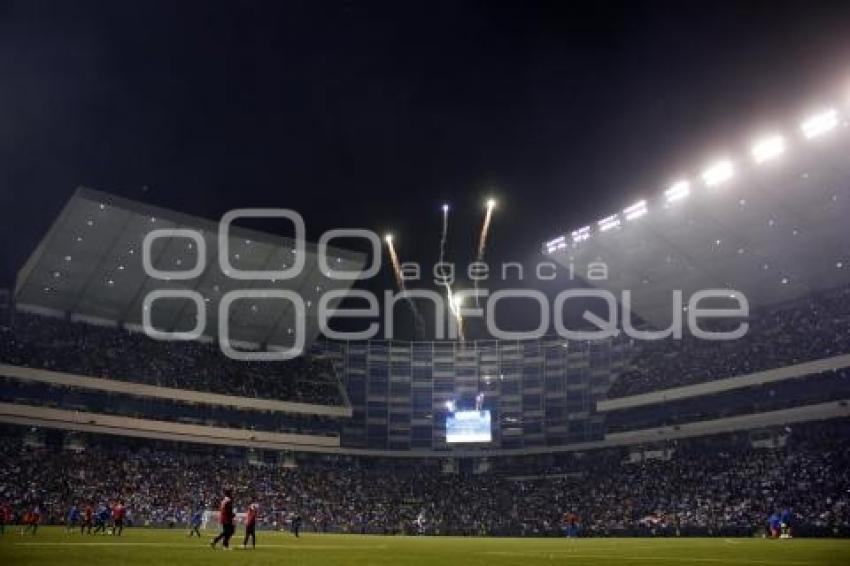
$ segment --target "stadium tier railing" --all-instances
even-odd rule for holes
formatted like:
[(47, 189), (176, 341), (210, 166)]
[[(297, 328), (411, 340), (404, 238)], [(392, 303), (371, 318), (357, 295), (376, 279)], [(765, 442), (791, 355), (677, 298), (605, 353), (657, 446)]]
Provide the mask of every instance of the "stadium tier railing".
[(183, 389), (164, 387), (126, 381), (86, 376), (27, 367), (0, 364), (0, 375), (18, 380), (50, 384), (56, 386), (64, 386), (162, 399), (183, 401), (201, 404), (235, 407), (240, 409), (345, 418), (353, 416), (351, 406), (334, 406), (245, 397)]
[(629, 396), (597, 401), (597, 412), (607, 412), (680, 400), (787, 380), (844, 368), (850, 367), (850, 354), (846, 354), (753, 373), (729, 378), (721, 379)]
[(154, 439), (279, 450), (388, 458), (464, 458), (537, 455), (556, 453), (577, 452), (601, 448), (646, 445), (680, 439), (846, 417), (850, 417), (850, 398), (798, 407), (671, 426), (658, 427), (608, 434), (601, 440), (551, 447), (479, 449), (459, 449), (451, 451), (366, 449), (341, 446), (339, 437), (267, 432), (178, 423), (0, 402), (0, 422), (12, 424)]
[(311, 447), (329, 449), (338, 448), (340, 443), (339, 437), (261, 431), (179, 423), (70, 410), (19, 404), (0, 403), (0, 422), (30, 426), (34, 426), (162, 440), (280, 450), (289, 450)]

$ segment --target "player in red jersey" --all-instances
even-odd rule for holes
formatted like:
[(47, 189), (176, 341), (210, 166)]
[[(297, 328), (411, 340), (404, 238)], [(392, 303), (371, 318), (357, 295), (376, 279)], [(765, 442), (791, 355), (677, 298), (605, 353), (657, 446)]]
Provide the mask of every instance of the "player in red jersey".
[(235, 517), (232, 496), (232, 491), (229, 489), (225, 489), (223, 499), (220, 506), (220, 511), (219, 520), (222, 527), (222, 532), (211, 542), (211, 546), (214, 550), (218, 542), (222, 540), (224, 549), (230, 549), (229, 544), (230, 539), (234, 533), (235, 529), (234, 522)]
[(35, 535), (39, 524), (40, 524), (41, 516), (40, 508), (36, 505), (32, 510), (25, 513), (23, 520), (23, 524), (20, 535), (29, 534)]
[(5, 534), (5, 524), (11, 524), (12, 519), (11, 514), (11, 508), (6, 504), (0, 507), (0, 535)]
[(126, 509), (121, 500), (118, 500), (112, 509), (112, 535), (121, 536), (124, 526), (124, 520), (126, 513)]
[(87, 503), (83, 512), (83, 519), (80, 526), (80, 534), (91, 534), (93, 523), (94, 510), (91, 503)]
[(252, 544), (252, 548), (255, 548), (256, 544), (256, 524), (258, 508), (256, 503), (252, 503), (248, 508), (244, 522), (246, 531), (242, 547), (247, 549), (247, 544), (250, 536)]

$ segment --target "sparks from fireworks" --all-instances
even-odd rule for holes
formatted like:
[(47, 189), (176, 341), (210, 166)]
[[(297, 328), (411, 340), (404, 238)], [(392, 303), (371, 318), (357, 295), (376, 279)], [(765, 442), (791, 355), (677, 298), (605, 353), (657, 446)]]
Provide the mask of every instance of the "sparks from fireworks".
[[(489, 234), (493, 211), (496, 205), (496, 201), (492, 198), (489, 198), (486, 203), (486, 210), (482, 227), (479, 238), (479, 243), (477, 257), (477, 262), (483, 262), (486, 249), (487, 238)], [(478, 281), (476, 277), (473, 282), (475, 291), (478, 291)], [(476, 292), (475, 297), (476, 306), (480, 306), (478, 294)]]
[(491, 198), (486, 202), (486, 211), (479, 239), (479, 243), (477, 259), (479, 261), (483, 261), (486, 248), (487, 237), (488, 237), (493, 211), (496, 205), (496, 201)]
[(397, 285), (399, 289), (404, 295), (413, 315), (418, 332), (424, 336), (424, 321), (415, 304), (411, 298), (406, 295), (407, 291), (406, 285), (403, 276), (399, 259), (393, 242), (393, 238), (392, 234), (386, 234), (384, 239), (387, 245), (388, 252), (390, 257)]
[[(458, 336), (460, 340), (464, 340), (463, 323), (462, 314), (460, 310), (460, 302), (459, 295), (455, 296), (450, 283), (446, 277), (439, 282), (445, 287), (447, 304), (452, 315), (455, 318), (458, 331)], [(448, 204), (442, 204), (442, 229), (440, 241), (440, 248), (439, 261), (441, 266), (444, 262), (445, 258), (445, 248), (447, 243), (448, 231), (448, 216), (450, 208)]]

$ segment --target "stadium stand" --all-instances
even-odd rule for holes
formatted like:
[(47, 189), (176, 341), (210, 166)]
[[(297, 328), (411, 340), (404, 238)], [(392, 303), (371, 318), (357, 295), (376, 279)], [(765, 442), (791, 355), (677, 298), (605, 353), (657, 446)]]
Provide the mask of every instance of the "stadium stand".
[(16, 513), (36, 503), (46, 510), (47, 522), (58, 523), (71, 503), (104, 503), (120, 496), (126, 502), (133, 525), (181, 524), (192, 509), (213, 507), (223, 487), (233, 486), (238, 507), (258, 500), (263, 527), (279, 527), (290, 513), (301, 513), (309, 527), (317, 531), (478, 535), (559, 535), (563, 512), (572, 511), (579, 515), (584, 535), (752, 535), (762, 531), (766, 517), (776, 509), (792, 507), (798, 533), (825, 536), (850, 534), (850, 450), (842, 441), (850, 431), (850, 421), (843, 419), (796, 426), (778, 431), (779, 442), (767, 447), (756, 445), (748, 434), (726, 435), (668, 443), (635, 459), (633, 450), (613, 449), (530, 459), (498, 458), (488, 473), (445, 474), (438, 459), (401, 461), (363, 458), (302, 458), (297, 468), (285, 467), (236, 449), (214, 451), (197, 446), (90, 435), (71, 436), (9, 426), (3, 427), (0, 457), (11, 464), (0, 468), (1, 504), (8, 504)]
[(24, 366), (171, 388), (187, 389), (245, 397), (282, 400), (323, 405), (343, 405), (345, 400), (332, 365), (326, 360), (315, 357), (300, 357), (284, 362), (237, 362), (223, 356), (217, 345), (201, 342), (155, 341), (142, 334), (113, 327), (107, 327), (18, 312), (10, 329), (0, 329), (3, 335), (0, 341), (0, 362), (15, 366)]
[(288, 412), (239, 409), (231, 406), (189, 402), (178, 398), (168, 399), (152, 398), (129, 394), (91, 390), (0, 377), (0, 403), (10, 403), (35, 407), (46, 407), (99, 414), (221, 427), (300, 434), (338, 436), (339, 423), (332, 416), (305, 413), (295, 414)]
[(817, 294), (774, 308), (755, 313), (751, 318), (749, 331), (742, 339), (730, 341), (705, 341), (687, 335), (678, 341), (642, 342), (632, 363), (633, 367), (618, 378), (607, 393), (610, 399), (737, 376), (843, 354), (850, 353), (850, 287), (843, 287), (832, 291)]

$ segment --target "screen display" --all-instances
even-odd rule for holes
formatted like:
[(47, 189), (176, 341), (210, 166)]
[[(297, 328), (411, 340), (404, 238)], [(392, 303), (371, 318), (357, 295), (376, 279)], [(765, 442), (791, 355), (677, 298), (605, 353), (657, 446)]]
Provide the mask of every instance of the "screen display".
[(449, 443), (478, 443), (491, 442), (492, 438), (491, 431), (491, 415), (489, 410), (481, 411), (460, 411), (448, 414), (446, 424), (446, 441)]

